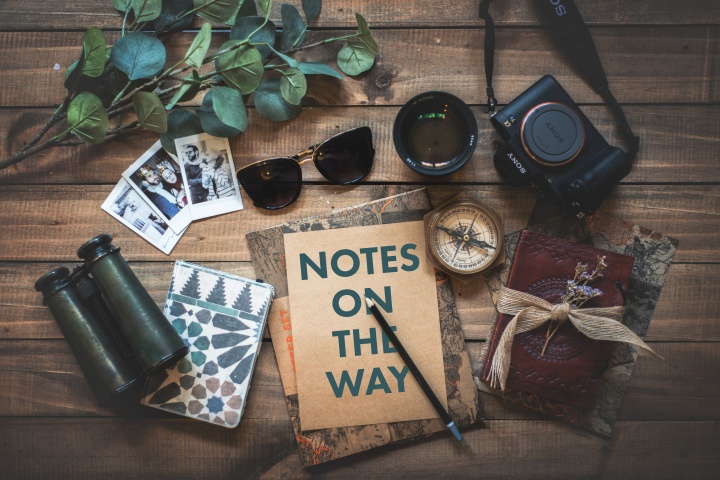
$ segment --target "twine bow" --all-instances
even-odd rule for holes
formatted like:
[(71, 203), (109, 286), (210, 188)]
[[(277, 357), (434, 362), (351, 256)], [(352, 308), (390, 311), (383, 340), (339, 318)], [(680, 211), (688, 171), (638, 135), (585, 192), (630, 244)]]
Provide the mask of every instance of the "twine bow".
[(624, 307), (620, 306), (601, 308), (589, 308), (573, 309), (566, 303), (554, 305), (542, 299), (526, 293), (502, 287), (497, 303), (498, 312), (514, 316), (505, 329), (500, 339), (493, 357), (489, 374), (490, 386), (504, 390), (510, 366), (512, 343), (515, 335), (535, 329), (549, 321), (562, 323), (568, 320), (583, 334), (592, 339), (627, 343), (640, 347), (639, 354), (650, 354), (660, 358), (649, 346), (629, 329), (621, 323)]

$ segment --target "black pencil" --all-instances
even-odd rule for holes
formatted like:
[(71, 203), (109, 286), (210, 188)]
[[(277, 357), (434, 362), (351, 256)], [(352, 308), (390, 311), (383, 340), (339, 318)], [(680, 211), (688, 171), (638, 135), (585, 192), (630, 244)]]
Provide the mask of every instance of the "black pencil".
[(426, 395), (444, 423), (451, 432), (457, 441), (462, 441), (463, 438), (461, 433), (448, 413), (432, 390), (411, 358), (378, 308), (371, 299), (365, 297), (366, 302), (370, 310), (384, 332), (395, 348)]

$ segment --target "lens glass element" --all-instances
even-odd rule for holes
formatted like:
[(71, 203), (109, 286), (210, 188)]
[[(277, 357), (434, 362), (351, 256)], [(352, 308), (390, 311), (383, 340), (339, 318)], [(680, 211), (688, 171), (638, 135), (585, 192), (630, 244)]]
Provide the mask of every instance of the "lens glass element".
[(372, 133), (369, 127), (361, 127), (340, 134), (328, 140), (319, 146), (315, 153), (315, 164), (321, 174), (331, 181), (342, 184), (349, 184), (359, 181), (368, 174), (373, 164), (374, 152), (372, 141)]
[(269, 209), (281, 208), (290, 204), (297, 199), (301, 186), (301, 167), (296, 161), (290, 158), (275, 158), (249, 165), (237, 172), (238, 181), (256, 206)]
[(477, 125), (474, 115), (470, 110), (459, 98), (444, 92), (427, 92), (413, 98), (402, 107), (395, 121), (394, 130), (394, 142), (399, 155), (408, 166), (419, 173), (436, 176), (448, 174), (456, 170), (465, 164), (474, 151), (478, 132)]

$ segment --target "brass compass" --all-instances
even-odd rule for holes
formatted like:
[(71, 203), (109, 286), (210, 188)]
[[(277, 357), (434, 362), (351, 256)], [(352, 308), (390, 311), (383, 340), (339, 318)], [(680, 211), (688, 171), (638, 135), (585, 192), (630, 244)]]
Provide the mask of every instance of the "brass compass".
[(504, 259), (502, 218), (491, 208), (467, 196), (463, 195), (452, 199), (429, 213), (424, 217), (427, 249), (430, 259), (437, 268), (461, 279), (467, 279), (499, 263)]

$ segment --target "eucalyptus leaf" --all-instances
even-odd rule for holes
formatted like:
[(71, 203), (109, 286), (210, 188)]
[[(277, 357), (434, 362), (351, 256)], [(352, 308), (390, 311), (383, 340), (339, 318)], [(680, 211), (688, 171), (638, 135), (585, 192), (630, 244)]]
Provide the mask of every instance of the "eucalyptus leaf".
[(181, 15), (194, 9), (193, 0), (162, 0), (162, 8), (159, 16), (154, 20), (153, 24), (156, 32), (162, 32), (167, 31), (171, 32), (182, 31), (191, 27), (193, 22), (194, 14), (190, 14), (175, 22), (176, 18)]
[(314, 62), (301, 62), (298, 67), (301, 72), (306, 75), (310, 75), (317, 74), (331, 76), (342, 80), (343, 76), (338, 72), (332, 68), (328, 65), (322, 63)]
[(280, 91), (280, 79), (272, 77), (264, 80), (257, 89), (254, 94), (254, 102), (256, 110), (260, 115), (272, 121), (279, 122), (290, 120), (297, 117), (301, 113), (302, 109), (301, 105), (294, 105), (286, 101), (283, 97)]
[(283, 97), (286, 101), (294, 105), (299, 105), (307, 90), (307, 82), (305, 77), (299, 69), (289, 69), (281, 73), (283, 74), (280, 78), (280, 90)]
[(160, 135), (160, 140), (164, 149), (172, 154), (177, 155), (175, 143), (175, 139), (198, 134), (203, 132), (202, 126), (198, 117), (194, 112), (186, 109), (180, 109), (171, 111), (167, 116), (167, 131)]
[(197, 15), (211, 22), (218, 23), (224, 23), (230, 21), (239, 9), (241, 0), (194, 0), (194, 3)]
[[(257, 16), (247, 16), (237, 19), (230, 32), (230, 39), (237, 40), (249, 40), (253, 43), (266, 43), (272, 46), (275, 42), (276, 28), (274, 23), (268, 20), (265, 24), (265, 18)], [(256, 47), (260, 53), (263, 60), (271, 54), (272, 50), (268, 47), (264, 45), (257, 45)], [(257, 30), (257, 32), (250, 39), (250, 35)]]
[(342, 71), (348, 75), (354, 76), (369, 70), (373, 65), (375, 60), (375, 56), (364, 43), (356, 42), (349, 42), (338, 52), (337, 59), (337, 64)]
[(108, 115), (100, 100), (97, 96), (89, 92), (82, 92), (75, 97), (69, 104), (67, 115), (67, 121), (71, 132), (84, 142), (91, 144), (101, 143), (105, 139), (108, 128)]
[(112, 0), (113, 7), (117, 10), (122, 12), (126, 12), (129, 9), (131, 2), (130, 0)]
[(167, 131), (167, 114), (164, 105), (158, 96), (151, 92), (140, 91), (135, 94), (132, 99), (134, 108), (138, 118), (138, 126), (145, 129), (159, 133), (163, 133)]
[(92, 26), (86, 31), (83, 38), (83, 57), (84, 61), (81, 69), (80, 74), (92, 77), (98, 77), (103, 73), (106, 61), (106, 39), (104, 33), (97, 27)]
[(301, 17), (296, 7), (288, 4), (283, 4), (281, 7), (281, 13), (283, 30), (281, 36), (281, 47), (283, 52), (301, 44), (304, 40), (306, 32), (306, 26)]
[(245, 131), (248, 123), (247, 110), (244, 104), (242, 96), (235, 90), (227, 87), (217, 86), (213, 86), (211, 90), (213, 97), (213, 108), (219, 120), (226, 125), (237, 129), (241, 132)]
[(235, 17), (235, 23), (238, 19), (251, 16), (258, 16), (258, 11), (254, 0), (244, 0), (241, 4), (237, 13)]
[(192, 70), (191, 74), (185, 78), (182, 84), (165, 107), (166, 110), (170, 110), (179, 102), (185, 102), (190, 100), (195, 97), (200, 88), (201, 82), (199, 75), (196, 70)]
[(272, 52), (273, 52), (280, 58), (284, 61), (292, 68), (298, 68), (299, 66), (299, 62), (294, 59), (293, 58), (278, 51), (275, 48), (271, 47), (268, 43), (268, 46)]
[(198, 116), (203, 130), (213, 136), (229, 138), (238, 134), (240, 130), (224, 123), (217, 115), (214, 108), (213, 91), (207, 92), (198, 111)]
[(78, 65), (82, 65), (83, 59), (81, 58), (68, 66), (66, 70), (65, 75), (64, 87), (69, 90), (73, 88), (77, 79), (79, 78), (81, 69), (78, 69)]
[(361, 14), (356, 13), (356, 18), (358, 25), (357, 38), (366, 45), (371, 52), (376, 55), (380, 53), (379, 47), (372, 35), (370, 31), (369, 26), (367, 22)]
[[(248, 94), (255, 90), (262, 80), (264, 69), (261, 56), (257, 49), (250, 45), (240, 45), (238, 48), (224, 53), (217, 57), (215, 61), (216, 71), (225, 82), (231, 87), (237, 90), (243, 95)], [(235, 40), (230, 40), (222, 45), (218, 51), (222, 51), (233, 47), (241, 43), (241, 41)]]
[(302, 0), (302, 7), (306, 17), (308, 24), (314, 21), (320, 14), (322, 6), (322, 0)]
[[(262, 13), (264, 17), (269, 17), (272, 6), (272, 0), (258, 0), (258, 4), (260, 8), (260, 13)], [(248, 1), (250, 0), (245, 0)]]
[(203, 23), (203, 24), (186, 54), (184, 59), (186, 63), (196, 69), (200, 69), (203, 63), (203, 61), (210, 45), (212, 33), (211, 32), (211, 23)]
[(159, 16), (162, 9), (162, 0), (131, 0), (132, 9), (135, 15), (135, 22), (139, 24), (140, 23), (154, 20)]
[(112, 49), (111, 58), (112, 63), (121, 71), (125, 73), (130, 80), (144, 79), (151, 78), (161, 72), (165, 64), (166, 58), (165, 48), (163, 44), (160, 40), (153, 36), (142, 32), (136, 31), (128, 34), (118, 39)]

